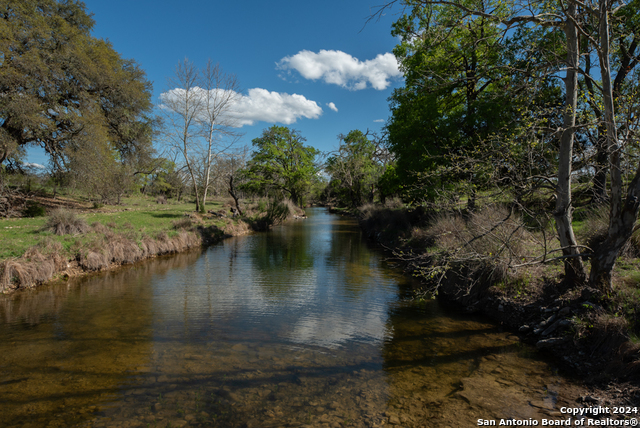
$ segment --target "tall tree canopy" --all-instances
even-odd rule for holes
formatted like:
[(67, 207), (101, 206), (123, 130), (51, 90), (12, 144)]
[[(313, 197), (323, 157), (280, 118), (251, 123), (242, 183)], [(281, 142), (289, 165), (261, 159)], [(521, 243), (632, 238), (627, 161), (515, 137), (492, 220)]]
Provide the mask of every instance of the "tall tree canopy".
[(274, 126), (264, 130), (261, 137), (251, 140), (255, 150), (243, 173), (246, 180), (245, 189), (252, 191), (288, 197), (297, 204), (302, 204), (304, 194), (309, 188), (316, 175), (318, 168), (314, 161), (319, 151), (312, 147), (304, 145), (305, 140), (298, 131), (292, 130), (287, 127)]
[[(539, 174), (527, 174), (531, 184), (542, 177), (555, 192), (554, 218), (568, 282), (585, 282), (586, 272), (572, 226), (572, 180), (576, 163), (581, 157), (576, 149), (581, 137), (589, 133), (598, 135), (596, 147), (600, 176), (608, 167), (610, 175), (610, 221), (607, 237), (591, 257), (590, 283), (604, 289), (611, 288), (611, 272), (620, 250), (631, 235), (640, 209), (640, 170), (636, 160), (628, 171), (632, 179), (622, 180), (624, 154), (637, 144), (637, 104), (623, 94), (632, 93), (637, 84), (637, 74), (632, 73), (638, 62), (636, 48), (638, 1), (599, 0), (507, 1), (480, 0), (404, 0), (406, 14), (396, 23), (395, 33), (402, 35), (402, 44), (395, 50), (407, 79), (407, 86), (392, 97), (393, 117), (389, 125), (391, 149), (398, 155), (398, 171), (408, 162), (432, 173), (431, 164), (436, 164), (436, 173), (454, 182), (463, 180), (467, 165), (451, 162), (452, 154), (473, 160), (483, 159), (485, 146), (471, 152), (467, 149), (485, 141), (505, 142), (503, 153), (510, 161), (502, 161), (496, 156), (488, 163), (503, 169), (516, 169), (518, 156), (512, 156), (524, 145), (514, 144), (516, 135), (527, 147), (535, 148), (550, 140), (557, 150), (547, 151), (543, 160), (530, 150), (521, 157), (552, 167)], [(479, 168), (468, 171), (468, 181), (477, 182)], [(598, 193), (604, 194), (604, 180), (601, 176)], [(448, 61), (432, 62), (437, 55), (444, 56)], [(564, 94), (563, 104), (557, 102), (561, 90)], [(421, 109), (410, 108), (412, 103), (421, 105)], [(485, 135), (483, 129), (492, 128), (493, 132)], [(427, 129), (432, 133), (415, 133)], [(456, 124), (456, 116), (464, 119)]]
[[(532, 103), (558, 106), (560, 91), (546, 90), (553, 84), (547, 76), (558, 68), (558, 62), (539, 61), (535, 58), (540, 52), (534, 47), (545, 44), (558, 51), (554, 43), (556, 34), (544, 29), (525, 31), (514, 29), (508, 37), (497, 23), (505, 14), (504, 7), (481, 0), (460, 2), (460, 8), (447, 2), (428, 2), (407, 0), (405, 12), (394, 25), (392, 34), (402, 39), (394, 51), (405, 77), (405, 87), (396, 89), (390, 99), (392, 116), (387, 125), (389, 148), (395, 154), (398, 163), (396, 171), (402, 184), (404, 198), (418, 202), (434, 201), (438, 196), (452, 192), (473, 195), (476, 187), (488, 178), (477, 161), (473, 166), (468, 163), (482, 154), (486, 165), (503, 165), (504, 172), (514, 167), (501, 160), (507, 145), (502, 139), (503, 147), (496, 147), (494, 136), (498, 133), (509, 135), (518, 127)], [(474, 8), (479, 14), (468, 13), (464, 8)], [(491, 155), (495, 159), (489, 160), (485, 155)]]
[(122, 59), (109, 42), (91, 37), (90, 32), (94, 23), (83, 2), (76, 0), (1, 0), (0, 8), (0, 165), (27, 145), (40, 145), (49, 154), (55, 165), (61, 166), (66, 156), (65, 149), (89, 127), (104, 127), (104, 143), (118, 151), (121, 160), (138, 158), (141, 153), (148, 153), (151, 145), (151, 83), (146, 80), (144, 71), (133, 61)]
[(345, 136), (340, 134), (341, 143), (339, 149), (327, 159), (325, 168), (331, 177), (330, 187), (334, 189), (337, 197), (344, 203), (353, 207), (357, 207), (367, 200), (372, 202), (375, 188), (380, 177), (384, 172), (385, 166), (378, 155), (379, 148), (361, 130), (352, 130)]

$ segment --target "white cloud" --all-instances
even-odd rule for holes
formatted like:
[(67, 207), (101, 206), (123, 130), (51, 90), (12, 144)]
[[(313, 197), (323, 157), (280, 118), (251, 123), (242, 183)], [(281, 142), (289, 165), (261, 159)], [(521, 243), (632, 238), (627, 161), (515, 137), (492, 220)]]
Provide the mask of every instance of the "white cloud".
[(237, 104), (234, 108), (233, 116), (237, 118), (240, 126), (247, 125), (252, 125), (257, 121), (261, 121), (273, 123), (277, 122), (288, 125), (296, 122), (298, 118), (304, 117), (310, 119), (315, 119), (321, 116), (323, 111), (321, 107), (314, 101), (306, 99), (304, 96), (296, 94), (291, 95), (285, 93), (271, 92), (265, 89), (257, 88), (253, 88), (248, 91), (248, 95), (243, 95)]
[(277, 63), (277, 68), (284, 70), (296, 70), (306, 79), (315, 80), (322, 79), (325, 83), (334, 84), (350, 90), (361, 90), (370, 86), (377, 90), (384, 90), (391, 84), (390, 80), (402, 76), (394, 55), (390, 53), (378, 54), (375, 59), (362, 61), (342, 51), (328, 50), (320, 50), (318, 54), (305, 49), (294, 55), (285, 57)]
[(45, 169), (45, 166), (40, 164), (34, 163), (24, 162), (23, 165), (28, 168)]
[[(234, 102), (227, 112), (228, 123), (235, 127), (241, 127), (245, 125), (252, 125), (256, 122), (261, 121), (272, 123), (281, 123), (287, 125), (294, 123), (300, 118), (316, 119), (322, 115), (323, 110), (315, 101), (309, 100), (302, 95), (273, 92), (259, 88), (253, 88), (248, 91), (247, 95), (237, 93), (233, 93)], [(158, 107), (165, 110), (170, 110), (169, 105), (174, 105), (179, 109), (185, 97), (185, 89), (177, 88), (160, 94), (162, 104)], [(206, 98), (206, 91), (196, 86), (192, 91)], [(216, 96), (221, 97), (220, 92)]]
[(330, 109), (336, 112), (338, 112), (338, 107), (337, 109), (336, 105), (332, 102), (326, 104)]
[(377, 119), (372, 122), (379, 123), (383, 123), (386, 121), (383, 119)]

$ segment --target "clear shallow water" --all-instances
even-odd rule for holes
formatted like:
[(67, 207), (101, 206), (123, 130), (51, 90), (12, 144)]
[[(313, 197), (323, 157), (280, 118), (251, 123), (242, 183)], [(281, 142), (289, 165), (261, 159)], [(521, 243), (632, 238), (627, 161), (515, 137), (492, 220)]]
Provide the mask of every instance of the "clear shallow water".
[(98, 427), (195, 426), (248, 427), (293, 426), (380, 426), (391, 423), (406, 426), (476, 426), (476, 418), (549, 418), (563, 399), (561, 391), (565, 382), (509, 335), (490, 323), (442, 309), (436, 301), (418, 305), (401, 298), (411, 281), (384, 263), (381, 254), (370, 249), (363, 241), (356, 223), (312, 208), (308, 218), (265, 233), (233, 238), (207, 249), (154, 260), (107, 273), (0, 298), (0, 426), (39, 427), (93, 426)]

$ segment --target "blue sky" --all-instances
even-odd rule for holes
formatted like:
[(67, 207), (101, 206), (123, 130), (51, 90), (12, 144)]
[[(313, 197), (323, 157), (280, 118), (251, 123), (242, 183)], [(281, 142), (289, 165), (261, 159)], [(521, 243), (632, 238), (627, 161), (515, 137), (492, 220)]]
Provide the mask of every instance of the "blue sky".
[[(168, 86), (167, 78), (171, 77), (178, 63), (187, 58), (198, 67), (204, 66), (209, 58), (219, 63), (225, 72), (236, 75), (247, 105), (253, 106), (243, 119), (246, 124), (240, 130), (244, 135), (239, 145), (251, 145), (251, 140), (261, 135), (262, 130), (276, 123), (283, 124), (299, 131), (309, 144), (323, 151), (329, 151), (338, 147), (337, 135), (355, 129), (379, 131), (389, 116), (388, 97), (403, 82), (391, 53), (398, 40), (391, 36), (391, 23), (399, 17), (391, 10), (379, 20), (367, 23), (367, 19), (380, 2), (376, 0), (322, 1), (279, 0), (267, 2), (263, 1), (139, 0), (84, 0), (88, 11), (94, 14), (95, 26), (92, 35), (110, 41), (122, 57), (136, 60), (146, 72), (149, 80), (153, 82), (153, 102), (160, 103), (160, 94), (174, 88)], [(44, 154), (30, 150), (28, 162), (46, 163)]]

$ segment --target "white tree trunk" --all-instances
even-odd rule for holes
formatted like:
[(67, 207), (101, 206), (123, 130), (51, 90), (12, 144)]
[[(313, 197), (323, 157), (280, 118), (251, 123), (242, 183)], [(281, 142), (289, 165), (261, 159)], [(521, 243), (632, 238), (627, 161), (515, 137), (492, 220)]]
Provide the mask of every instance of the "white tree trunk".
[(577, 29), (573, 20), (576, 16), (576, 6), (573, 2), (569, 4), (567, 13), (569, 17), (565, 24), (565, 30), (567, 41), (567, 71), (565, 80), (566, 98), (564, 117), (564, 128), (560, 140), (558, 174), (558, 181), (556, 191), (556, 205), (554, 215), (559, 239), (565, 259), (565, 276), (568, 282), (583, 282), (586, 278), (584, 266), (580, 257), (572, 225), (572, 216), (573, 208), (571, 204), (572, 197), (571, 186), (572, 163), (578, 88), (577, 83), (577, 75), (579, 59), (579, 50)]

